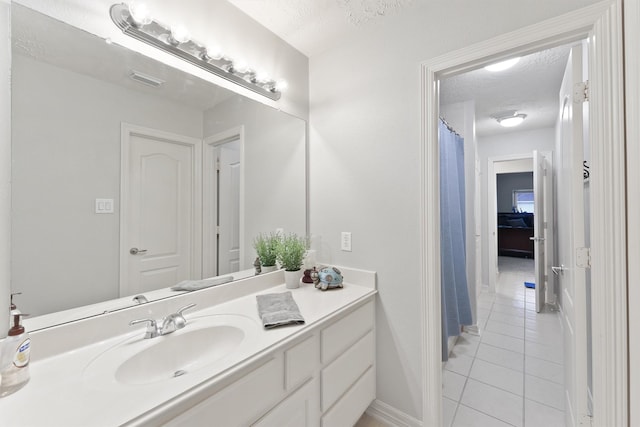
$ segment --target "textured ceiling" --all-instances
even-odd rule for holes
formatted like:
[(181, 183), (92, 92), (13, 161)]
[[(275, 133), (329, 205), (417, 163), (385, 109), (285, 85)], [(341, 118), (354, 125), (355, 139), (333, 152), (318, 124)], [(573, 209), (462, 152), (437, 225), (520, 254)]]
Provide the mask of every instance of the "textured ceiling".
[(342, 38), (347, 37), (360, 27), (401, 11), (411, 4), (415, 0), (227, 0), (279, 36), (301, 52), (310, 57), (330, 48)]
[[(553, 126), (557, 115), (558, 107), (558, 93), (569, 51), (569, 47), (559, 47), (523, 57), (518, 64), (509, 70), (493, 73), (480, 69), (443, 80), (441, 87), (441, 104), (445, 104), (473, 100), (476, 106), (476, 132), (479, 136)], [(416, 0), (227, 0), (309, 57), (336, 46), (341, 42), (356, 34), (364, 28), (394, 14), (413, 13), (411, 6)], [(506, 111), (516, 111), (529, 115), (524, 123), (516, 129), (509, 129), (499, 126), (494, 117)]]
[[(440, 84), (440, 104), (444, 105), (471, 100), (475, 101), (476, 127), (476, 135), (481, 136), (512, 131), (554, 126), (558, 111), (558, 94), (570, 50), (570, 46), (561, 46), (522, 57), (514, 67), (501, 72), (489, 72), (483, 68), (445, 79)], [(528, 115), (523, 124), (516, 128), (506, 129), (500, 126), (495, 119), (515, 111)]]

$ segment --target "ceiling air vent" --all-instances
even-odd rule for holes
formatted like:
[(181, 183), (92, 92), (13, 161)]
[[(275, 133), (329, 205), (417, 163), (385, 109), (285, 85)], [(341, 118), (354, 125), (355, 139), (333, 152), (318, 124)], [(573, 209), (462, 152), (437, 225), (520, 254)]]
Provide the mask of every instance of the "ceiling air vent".
[(158, 87), (165, 83), (164, 81), (152, 76), (133, 70), (128, 74), (131, 79), (140, 83), (153, 87)]

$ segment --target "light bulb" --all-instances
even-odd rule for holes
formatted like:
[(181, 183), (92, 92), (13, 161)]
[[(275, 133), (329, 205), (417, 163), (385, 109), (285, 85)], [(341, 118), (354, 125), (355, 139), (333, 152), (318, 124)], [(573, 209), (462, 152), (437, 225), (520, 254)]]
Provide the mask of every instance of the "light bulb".
[(517, 63), (519, 62), (520, 58), (521, 57), (517, 57), (511, 59), (496, 63), (486, 66), (484, 68), (489, 71), (493, 72), (497, 72), (505, 70), (512, 67)]
[(249, 67), (247, 62), (242, 59), (239, 59), (235, 61), (233, 66), (234, 70), (240, 73), (245, 73), (249, 71)]
[(224, 55), (221, 48), (219, 46), (215, 45), (210, 45), (206, 47), (206, 55), (210, 58), (215, 60), (219, 60), (223, 58)]
[(274, 89), (279, 92), (281, 92), (285, 91), (288, 87), (288, 83), (286, 80), (282, 79), (276, 82)]
[(265, 83), (269, 81), (270, 79), (270, 77), (268, 73), (267, 74), (265, 70), (260, 70), (256, 72), (256, 81), (260, 82), (261, 83)]
[(185, 26), (180, 25), (175, 26), (171, 27), (171, 38), (177, 42), (178, 43), (185, 43), (189, 41), (191, 37), (188, 31)]
[(139, 26), (147, 25), (152, 22), (152, 17), (150, 11), (148, 7), (145, 3), (135, 3), (129, 6), (129, 11), (134, 22)]

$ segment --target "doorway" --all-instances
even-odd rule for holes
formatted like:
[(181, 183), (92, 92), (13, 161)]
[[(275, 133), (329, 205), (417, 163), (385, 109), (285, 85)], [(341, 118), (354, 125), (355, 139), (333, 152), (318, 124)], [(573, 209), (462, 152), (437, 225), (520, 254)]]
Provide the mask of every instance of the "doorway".
[(244, 202), (240, 195), (244, 193), (242, 188), (244, 184), (243, 174), (244, 128), (240, 126), (229, 129), (206, 138), (204, 142), (203, 225), (203, 277), (211, 277), (239, 271), (245, 267), (241, 265), (246, 248), (240, 243), (244, 241)]
[[(598, 152), (599, 156), (592, 155), (592, 171), (598, 169), (600, 173), (598, 184), (591, 187), (591, 224), (597, 223), (596, 218), (608, 226), (601, 229), (591, 227), (591, 256), (592, 280), (611, 283), (611, 277), (616, 279), (610, 286), (593, 288), (602, 298), (593, 297), (594, 327), (594, 386), (599, 392), (594, 401), (594, 423), (605, 425), (624, 425), (626, 417), (626, 353), (625, 304), (621, 296), (626, 295), (625, 256), (612, 258), (611, 253), (624, 254), (626, 246), (624, 231), (624, 188), (617, 189), (624, 180), (624, 169), (616, 166), (624, 163), (623, 119), (621, 74), (620, 19), (619, 2), (599, 4), (443, 56), (423, 64), (423, 146), (422, 167), (424, 182), (421, 204), (423, 216), (423, 296), (422, 300), (424, 373), (423, 382), (424, 422), (428, 425), (442, 425), (440, 378), (440, 285), (439, 216), (434, 214), (433, 205), (438, 210), (438, 151), (437, 136), (438, 88), (436, 83), (439, 79), (520, 53), (526, 53), (586, 37), (589, 38), (591, 56), (589, 60), (592, 110), (589, 119), (592, 130), (590, 141), (592, 152)], [(577, 420), (584, 421), (588, 414), (577, 414)], [(595, 364), (596, 357), (609, 363)], [(609, 336), (608, 342), (595, 342)], [(616, 189), (607, 196), (607, 189)], [(618, 396), (617, 400), (605, 396)]]
[(201, 185), (201, 140), (138, 126), (122, 124), (121, 168), (120, 295), (132, 295), (170, 287), (183, 280), (201, 278)]

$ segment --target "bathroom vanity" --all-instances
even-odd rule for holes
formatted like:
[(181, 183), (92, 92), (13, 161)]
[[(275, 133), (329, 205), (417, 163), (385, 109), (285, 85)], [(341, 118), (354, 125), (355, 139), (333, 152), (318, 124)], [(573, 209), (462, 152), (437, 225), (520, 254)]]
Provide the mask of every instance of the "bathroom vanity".
[[(21, 426), (46, 425), (84, 426), (89, 425), (166, 426), (349, 426), (355, 423), (375, 397), (375, 273), (341, 267), (346, 279), (344, 288), (322, 292), (309, 285), (290, 290), (306, 323), (265, 330), (256, 308), (256, 295), (285, 292), (283, 271), (278, 271), (35, 332), (32, 336), (31, 382), (19, 392), (0, 400), (2, 425)], [(193, 302), (198, 305), (185, 312), (187, 326), (168, 335), (145, 339), (145, 325), (128, 326), (129, 321), (144, 318), (159, 319)]]

